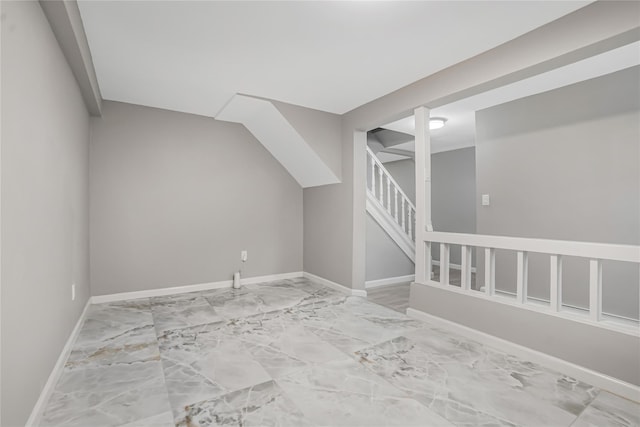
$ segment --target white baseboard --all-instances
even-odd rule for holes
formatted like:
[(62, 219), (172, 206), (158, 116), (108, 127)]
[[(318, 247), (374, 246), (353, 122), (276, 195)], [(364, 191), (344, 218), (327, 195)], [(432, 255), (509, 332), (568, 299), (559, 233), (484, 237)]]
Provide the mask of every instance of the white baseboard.
[(351, 289), (351, 295), (365, 298), (367, 297), (367, 293), (366, 290), (363, 290)]
[[(198, 284), (138, 291), (120, 293), (96, 296), (91, 297), (91, 303), (96, 304), (142, 298), (154, 297), (216, 289), (231, 287), (233, 283), (232, 279), (222, 281)], [(295, 278), (303, 276), (303, 272), (293, 272), (288, 273), (242, 278), (241, 285), (253, 284), (271, 281)]]
[(303, 277), (303, 271), (299, 271), (297, 272), (284, 273), (278, 274), (261, 276), (251, 277), (241, 279), (241, 284), (244, 285), (254, 284), (273, 281), (280, 280), (290, 279)]
[(36, 426), (40, 425), (41, 418), (44, 407), (48, 401), (61, 375), (66, 362), (77, 337), (84, 322), (88, 309), (91, 304), (91, 298), (89, 298), (86, 303), (84, 308), (65, 344), (40, 394), (25, 425), (27, 427)]
[(366, 289), (378, 287), (403, 283), (409, 282), (413, 282), (415, 279), (415, 275), (408, 275), (404, 276), (400, 276), (383, 279), (380, 279), (368, 281), (365, 282), (365, 287)]
[(316, 275), (307, 272), (303, 272), (303, 277), (313, 280), (328, 287), (335, 289), (349, 295), (355, 296), (366, 297), (367, 295), (366, 290), (351, 289), (343, 285), (337, 283)]
[(563, 373), (582, 381), (636, 402), (640, 402), (640, 387), (607, 375), (547, 354), (486, 333), (415, 309), (407, 308), (407, 315), (414, 318), (451, 330), (473, 340), (532, 362), (545, 366)]

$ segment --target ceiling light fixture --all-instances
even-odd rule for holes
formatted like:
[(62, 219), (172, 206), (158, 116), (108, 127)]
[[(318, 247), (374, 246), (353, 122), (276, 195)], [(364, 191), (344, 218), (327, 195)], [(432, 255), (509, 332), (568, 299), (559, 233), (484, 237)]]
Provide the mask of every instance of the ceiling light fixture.
[(446, 118), (438, 117), (433, 117), (435, 118), (430, 118), (429, 123), (429, 128), (430, 130), (434, 130), (442, 128), (445, 124), (447, 120)]

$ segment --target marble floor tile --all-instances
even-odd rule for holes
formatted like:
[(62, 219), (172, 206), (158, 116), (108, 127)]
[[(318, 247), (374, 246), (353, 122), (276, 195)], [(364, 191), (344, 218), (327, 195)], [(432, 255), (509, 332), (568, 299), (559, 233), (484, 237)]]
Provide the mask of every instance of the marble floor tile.
[(201, 297), (187, 304), (171, 305), (153, 305), (152, 310), (156, 334), (161, 336), (165, 331), (218, 322), (223, 318), (218, 315), (214, 309), (204, 298)]
[[(364, 334), (359, 333), (352, 330), (348, 333), (343, 330), (338, 329), (335, 324), (329, 327), (313, 326), (306, 326), (307, 330), (317, 336), (322, 340), (327, 342), (347, 354), (351, 354), (359, 350), (370, 346), (371, 342), (366, 341), (362, 338)], [(351, 326), (359, 326), (351, 324)]]
[(400, 313), (394, 310), (368, 301), (364, 298), (358, 297), (350, 297), (335, 305), (339, 307), (341, 304), (345, 310), (367, 320), (384, 329), (399, 331), (405, 331), (423, 327), (424, 323), (420, 321), (410, 318), (403, 313)]
[(159, 353), (148, 299), (91, 306), (85, 322), (78, 335), (66, 364), (66, 368), (81, 368), (111, 365), (117, 363), (130, 363), (144, 361), (159, 360)]
[(306, 281), (295, 282), (287, 280), (242, 286), (241, 290), (219, 290), (215, 292), (207, 292), (205, 296), (207, 300), (213, 307), (219, 315), (226, 319), (238, 318), (301, 306), (308, 304), (342, 298), (345, 296), (331, 289), (321, 288), (303, 278)]
[(260, 298), (261, 302), (260, 308), (261, 312), (267, 312), (276, 310), (280, 310), (311, 302), (315, 299), (311, 294), (286, 283), (275, 283), (277, 284), (255, 285), (251, 285), (246, 287), (249, 291)]
[(410, 287), (411, 282), (406, 282), (406, 283), (383, 286), (367, 289), (367, 299), (372, 302), (387, 307), (404, 314), (409, 307)]
[(139, 331), (153, 325), (153, 320), (148, 299), (142, 299), (125, 302), (91, 305), (88, 311), (87, 316), (74, 345), (78, 346), (91, 345), (103, 343), (123, 335), (134, 335), (139, 333)]
[(95, 368), (65, 370), (59, 380), (43, 414), (41, 426), (119, 426), (137, 422), (171, 410), (160, 362), (154, 361), (123, 365), (103, 366)]
[(640, 403), (630, 401), (607, 392), (601, 391), (591, 404), (590, 404), (570, 427), (599, 427), (603, 426), (614, 427), (640, 427)]
[(232, 319), (226, 322), (224, 332), (247, 341), (259, 344), (269, 344), (276, 338), (286, 333), (288, 329), (300, 325), (296, 320), (295, 313), (288, 309), (286, 310), (272, 311), (264, 313), (260, 313), (240, 318)]
[(302, 369), (308, 366), (311, 362), (290, 355), (271, 345), (258, 345), (247, 342), (244, 342), (244, 346), (253, 359), (259, 363), (269, 374), (273, 378), (278, 378), (291, 373)]
[[(479, 346), (466, 346), (458, 350), (447, 351), (442, 348), (455, 349), (455, 345), (434, 347), (402, 337), (358, 352), (361, 363), (388, 380), (392, 384), (405, 391), (439, 414), (457, 425), (474, 425), (492, 423), (499, 425), (569, 425), (582, 410), (592, 401), (598, 390), (593, 387), (529, 362)], [(465, 355), (455, 359), (458, 351)]]
[(308, 293), (312, 296), (312, 300), (319, 301), (337, 301), (345, 299), (348, 296), (344, 293), (339, 291), (313, 282), (304, 278), (294, 283), (296, 287)]
[(115, 364), (130, 364), (145, 361), (159, 361), (160, 357), (158, 345), (155, 335), (154, 329), (152, 325), (147, 326), (134, 330), (106, 341), (75, 346), (72, 350), (66, 363), (65, 367), (70, 369), (83, 368), (102, 366), (109, 366)]
[(350, 297), (337, 301), (329, 302), (322, 305), (300, 307), (297, 311), (297, 320), (323, 339), (335, 346), (349, 353), (364, 348), (363, 343), (374, 344), (383, 342), (399, 336), (408, 331), (424, 327), (424, 323), (413, 319), (389, 309), (375, 304), (358, 297)]
[(285, 310), (259, 314), (227, 323), (225, 333), (242, 340), (248, 352), (275, 378), (311, 364), (346, 358), (346, 354), (325, 340), (312, 333), (308, 328), (298, 322), (294, 313), (289, 310)]
[(240, 318), (253, 315), (267, 311), (264, 306), (264, 303), (260, 297), (254, 293), (242, 288), (242, 292), (235, 292), (212, 296), (207, 294), (206, 299), (220, 316), (225, 319)]
[(259, 363), (252, 358), (242, 340), (233, 337), (225, 333), (225, 321), (212, 324), (204, 325), (165, 332), (159, 339), (162, 362), (171, 405), (177, 418), (182, 415), (183, 408), (188, 404), (216, 397), (227, 393), (271, 380), (271, 376)]
[(353, 360), (345, 359), (313, 366), (276, 381), (290, 398), (315, 425), (348, 426), (452, 426), (449, 422), (411, 398), (405, 393), (394, 387)]
[(419, 426), (609, 426), (639, 426), (638, 405), (544, 367), (507, 354), (358, 297), (351, 297), (302, 277), (247, 286), (133, 300), (91, 306), (60, 377), (43, 412), (42, 425), (51, 426), (184, 426), (224, 425)]
[(302, 427), (310, 425), (298, 408), (286, 397), (278, 385), (271, 380), (245, 389), (230, 393), (215, 399), (195, 403), (185, 408), (186, 413), (184, 418), (178, 422), (175, 426), (184, 427), (229, 426), (241, 426), (245, 427), (258, 426), (283, 426)]
[(119, 426), (120, 427), (175, 427), (172, 411), (167, 411), (156, 415), (153, 415), (147, 418), (141, 419)]

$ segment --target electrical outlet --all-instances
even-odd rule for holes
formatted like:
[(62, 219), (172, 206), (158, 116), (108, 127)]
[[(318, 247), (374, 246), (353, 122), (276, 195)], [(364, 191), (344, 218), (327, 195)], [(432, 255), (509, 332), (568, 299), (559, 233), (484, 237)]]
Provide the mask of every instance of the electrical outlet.
[(76, 297), (76, 285), (74, 284), (72, 284), (71, 289), (71, 300), (74, 301)]
[(242, 262), (246, 262), (248, 257), (248, 254), (246, 250), (242, 250), (241, 253), (241, 260)]

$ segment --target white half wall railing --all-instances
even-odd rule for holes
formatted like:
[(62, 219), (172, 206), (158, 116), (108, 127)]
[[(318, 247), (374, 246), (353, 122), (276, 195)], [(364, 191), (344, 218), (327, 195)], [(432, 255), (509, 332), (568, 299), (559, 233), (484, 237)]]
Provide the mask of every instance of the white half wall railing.
[(415, 215), (416, 209), (414, 205), (373, 152), (368, 146), (367, 149), (367, 187), (368, 199), (376, 201), (386, 212), (388, 216), (402, 231), (411, 242), (415, 242)]
[[(440, 287), (453, 291), (523, 307), (606, 327), (640, 336), (640, 323), (636, 320), (624, 320), (602, 314), (603, 297), (602, 264), (604, 260), (635, 263), (640, 271), (640, 246), (524, 238), (426, 231), (422, 243), (425, 247), (425, 277), (416, 277), (416, 282)], [(562, 294), (562, 276), (563, 257), (575, 257), (589, 260), (589, 310), (575, 310), (563, 305)], [(540, 253), (549, 255), (550, 271), (550, 292), (548, 304), (541, 304), (541, 299), (528, 297), (527, 287), (528, 273), (528, 253)], [(495, 282), (496, 272), (495, 249), (514, 251), (517, 255), (516, 260), (516, 289), (515, 298), (509, 298), (500, 291), (496, 291)], [(472, 248), (484, 251), (484, 286), (482, 291), (472, 289)], [(449, 284), (450, 252), (451, 245), (459, 245), (461, 249), (461, 276), (460, 287)], [(431, 248), (437, 244), (440, 249), (440, 273), (438, 282), (431, 279), (432, 263)]]

